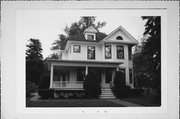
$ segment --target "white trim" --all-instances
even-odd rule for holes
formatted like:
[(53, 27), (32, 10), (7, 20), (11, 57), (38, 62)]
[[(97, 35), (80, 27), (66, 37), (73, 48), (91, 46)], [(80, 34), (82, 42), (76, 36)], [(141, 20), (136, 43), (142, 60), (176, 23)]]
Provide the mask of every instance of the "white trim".
[(53, 86), (52, 83), (53, 85), (53, 76), (54, 72), (53, 74), (54, 70), (54, 66), (55, 65), (51, 64), (51, 69), (50, 82), (50, 88), (54, 87)]
[[(120, 26), (113, 31), (107, 36), (102, 40), (99, 42), (102, 43), (103, 42), (111, 36), (120, 29), (127, 35), (131, 38), (132, 41), (133, 39), (133, 42), (128, 42), (126, 43), (134, 44), (138, 44), (138, 41), (131, 35), (121, 26)], [(122, 39), (121, 43), (123, 41)], [(112, 42), (112, 41), (111, 40), (111, 42)], [(120, 42), (120, 41), (119, 40), (119, 42)]]

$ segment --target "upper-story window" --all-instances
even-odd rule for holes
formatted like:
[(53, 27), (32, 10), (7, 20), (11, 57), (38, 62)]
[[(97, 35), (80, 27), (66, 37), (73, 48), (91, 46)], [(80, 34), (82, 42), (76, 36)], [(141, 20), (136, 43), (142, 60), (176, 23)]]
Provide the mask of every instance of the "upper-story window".
[(111, 59), (111, 45), (105, 45), (105, 59)]
[(132, 85), (133, 81), (131, 80), (133, 80), (132, 73), (132, 69), (129, 69), (129, 81)]
[(94, 35), (92, 35), (88, 34), (87, 37), (88, 40), (94, 40)]
[(117, 35), (116, 40), (123, 40), (122, 36), (118, 36)]
[(95, 46), (88, 46), (87, 49), (87, 59), (95, 59)]
[(132, 53), (131, 46), (129, 46), (128, 49), (128, 55), (130, 61), (132, 58)]
[(80, 45), (73, 45), (73, 52), (78, 53), (80, 53), (81, 48)]
[(124, 59), (124, 47), (119, 45), (117, 45), (117, 59)]

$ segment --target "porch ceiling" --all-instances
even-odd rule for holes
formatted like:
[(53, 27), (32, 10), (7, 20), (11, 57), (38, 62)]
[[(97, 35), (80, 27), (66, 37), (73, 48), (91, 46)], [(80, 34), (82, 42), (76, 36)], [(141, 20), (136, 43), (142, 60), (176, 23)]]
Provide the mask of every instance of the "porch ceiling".
[(84, 66), (93, 67), (110, 67), (114, 68), (119, 66), (117, 65), (123, 64), (123, 62), (119, 62), (103, 61), (91, 61), (75, 60), (63, 60), (53, 59), (50, 59), (46, 60), (48, 65), (48, 69), (50, 69), (51, 64), (55, 66), (63, 66), (78, 67), (86, 67)]

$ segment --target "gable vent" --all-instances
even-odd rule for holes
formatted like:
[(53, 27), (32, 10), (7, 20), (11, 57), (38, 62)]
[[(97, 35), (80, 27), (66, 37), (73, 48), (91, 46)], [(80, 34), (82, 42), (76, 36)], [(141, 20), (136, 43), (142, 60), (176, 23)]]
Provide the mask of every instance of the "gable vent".
[(123, 40), (122, 36), (118, 36), (117, 35), (116, 40)]

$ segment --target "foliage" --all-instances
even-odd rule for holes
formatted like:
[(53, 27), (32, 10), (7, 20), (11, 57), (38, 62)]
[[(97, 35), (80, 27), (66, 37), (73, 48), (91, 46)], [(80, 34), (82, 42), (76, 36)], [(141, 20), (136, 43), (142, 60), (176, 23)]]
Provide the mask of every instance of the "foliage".
[(49, 55), (46, 59), (59, 59), (59, 54), (57, 53), (53, 53)]
[(40, 89), (39, 88), (38, 93), (41, 97), (43, 99), (54, 98), (54, 89)]
[[(159, 16), (143, 16), (142, 19), (146, 21), (143, 41), (142, 42), (142, 46), (141, 51), (134, 54), (133, 59), (134, 64), (134, 68), (135, 80), (136, 78), (139, 85), (140, 83), (140, 88), (143, 87), (151, 87), (155, 89), (157, 89), (161, 87), (160, 83), (161, 75), (161, 17)], [(136, 86), (138, 86), (137, 84)]]
[(66, 34), (65, 35), (63, 34), (59, 34), (59, 39), (54, 41), (55, 42), (51, 45), (53, 45), (51, 49), (52, 51), (56, 51), (56, 52), (64, 48), (62, 48), (64, 44), (66, 44), (67, 41), (70, 36), (79, 34), (83, 35), (84, 30), (89, 27), (92, 26), (97, 30), (99, 31), (99, 29), (106, 25), (106, 22), (99, 22), (95, 23), (96, 19), (97, 18), (93, 16), (90, 16), (86, 17), (81, 17), (79, 21), (77, 22), (72, 23), (71, 26), (66, 26), (64, 30)]
[(43, 75), (42, 75), (39, 82), (38, 93), (41, 97), (42, 98), (46, 99), (49, 98), (53, 98), (54, 96), (54, 90), (53, 89), (49, 89), (50, 83), (50, 74), (45, 74)]
[(26, 81), (26, 96), (29, 97), (31, 92), (33, 92), (37, 90), (37, 86), (33, 83), (29, 81)]
[(40, 41), (37, 39), (29, 39), (28, 42), (29, 40), (29, 44), (25, 46), (27, 47), (26, 54), (26, 80), (30, 81), (36, 84), (38, 84), (39, 80), (40, 77), (43, 71), (43, 63), (42, 50)]
[(96, 72), (91, 72), (93, 71), (89, 72), (85, 78), (84, 85), (84, 89), (87, 97), (90, 98), (98, 98), (101, 93), (100, 80), (98, 79), (96, 74), (94, 73)]
[(50, 74), (45, 74), (41, 76), (39, 83), (39, 89), (49, 89), (50, 83)]
[(55, 91), (55, 97), (53, 98), (66, 99), (81, 99), (85, 98), (85, 95), (84, 91), (80, 90), (62, 90), (64, 91), (60, 90), (56, 90), (58, 91)]
[(119, 71), (115, 73), (114, 82), (113, 92), (117, 98), (124, 97), (130, 96), (129, 95), (130, 91), (130, 87), (128, 86), (126, 86), (125, 78), (124, 74), (120, 71)]

